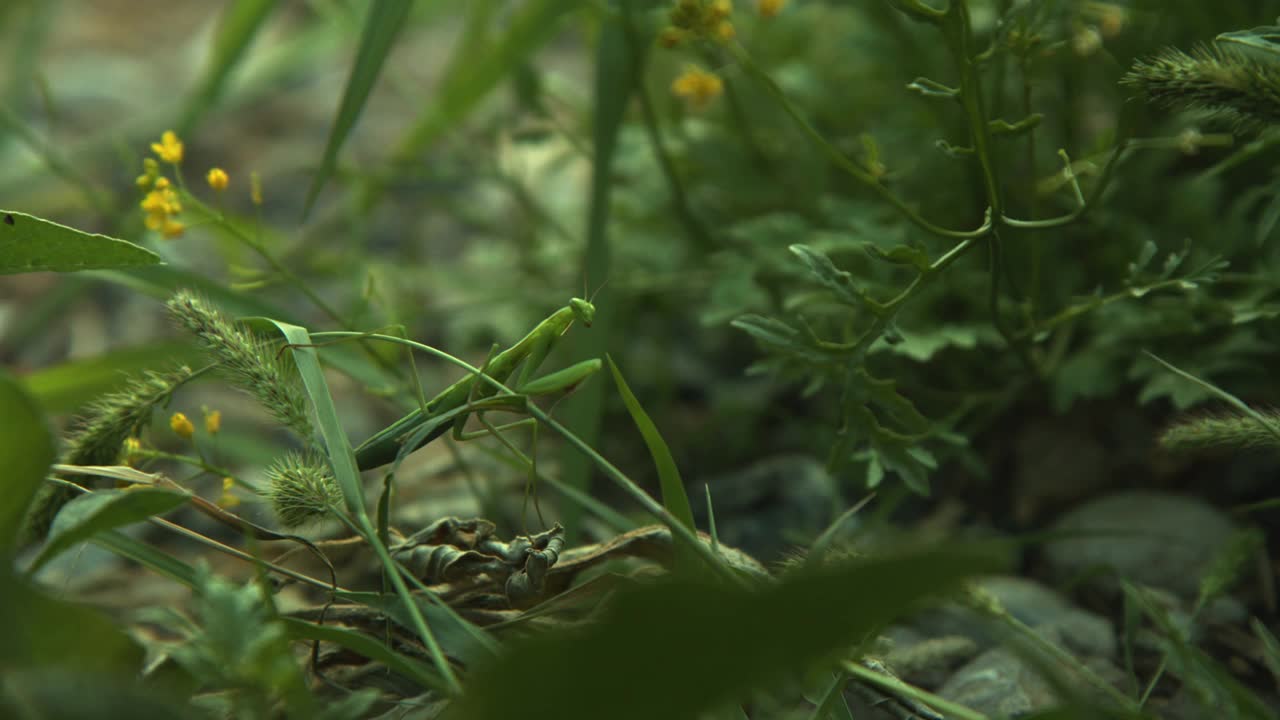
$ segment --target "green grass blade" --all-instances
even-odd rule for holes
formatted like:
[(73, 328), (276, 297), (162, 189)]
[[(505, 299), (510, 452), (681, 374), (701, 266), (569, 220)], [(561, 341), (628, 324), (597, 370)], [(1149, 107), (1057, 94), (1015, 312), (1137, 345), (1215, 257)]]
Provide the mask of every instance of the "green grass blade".
[(0, 467), (5, 467), (3, 489), (0, 493), (0, 570), (7, 570), (10, 560), (10, 552), (16, 542), (28, 508), (55, 457), (54, 439), (46, 419), (35, 401), (23, 386), (6, 371), (0, 369), (0, 417), (4, 418), (4, 432), (0, 432)]
[(430, 667), (419, 661), (396, 652), (371, 637), (349, 629), (328, 625), (324, 626), (295, 618), (284, 617), (279, 619), (285, 626), (291, 638), (302, 640), (316, 640), (337, 644), (375, 661), (428, 689), (446, 692), (449, 687), (440, 676), (432, 671)]
[(142, 521), (150, 517), (161, 515), (188, 502), (189, 494), (160, 488), (137, 487), (124, 490), (103, 490), (78, 496), (65, 505), (58, 514), (53, 524), (47, 542), (31, 565), (28, 573), (33, 574), (49, 561), (79, 543), (86, 541), (103, 532)]
[(192, 566), (179, 559), (132, 538), (116, 530), (109, 530), (95, 536), (92, 541), (96, 544), (120, 556), (133, 561), (161, 575), (169, 578), (189, 588), (197, 588), (197, 573)]
[[(621, 22), (601, 12), (602, 22), (596, 51), (594, 89), (591, 192), (587, 223), (587, 245), (583, 265), (584, 278), (591, 282), (602, 283), (610, 276), (612, 254), (608, 234), (615, 149), (627, 106), (637, 84), (639, 62)], [(598, 443), (604, 408), (605, 389), (603, 383), (586, 387), (563, 403), (561, 411), (567, 426), (591, 446)], [(570, 357), (600, 357), (607, 351), (618, 310), (605, 290), (598, 298), (596, 321), (592, 333), (577, 333), (565, 341)], [(565, 485), (589, 494), (593, 468), (588, 458), (566, 447), (562, 456), (562, 479)], [(562, 519), (572, 535), (580, 524), (580, 510), (570, 506)]]
[(88, 233), (47, 220), (15, 211), (0, 210), (0, 274), (8, 274), (44, 271), (67, 272), (159, 264), (161, 260), (160, 256), (133, 243), (99, 234)]
[(663, 504), (666, 509), (690, 530), (696, 530), (691, 505), (678, 469), (668, 446), (656, 427), (630, 389), (611, 356), (606, 356), (614, 379), (624, 403), (633, 420), (644, 439), (658, 472)]
[(415, 122), (399, 144), (394, 156), (396, 162), (409, 161), (475, 108), (502, 79), (530, 54), (550, 38), (560, 17), (579, 5), (580, 0), (530, 0), (517, 6), (512, 10), (506, 30), (494, 43), (477, 53), (468, 45), (458, 49), (464, 54), (450, 61), (451, 72), (447, 74), (428, 108)]
[[(989, 549), (956, 546), (839, 563), (818, 570), (794, 573), (772, 584), (752, 589), (675, 579), (620, 592), (596, 621), (573, 632), (546, 633), (512, 644), (499, 661), (473, 669), (466, 694), (447, 716), (452, 718), (517, 717), (527, 720), (600, 717), (622, 720), (657, 718), (696, 718), (707, 709), (736, 700), (829, 660), (832, 653), (845, 650), (922, 598), (953, 590), (965, 578), (1000, 568), (1005, 562)], [(556, 668), (552, 673), (529, 673), (531, 667)], [(637, 691), (638, 678), (644, 678), (642, 685), (659, 691)]]
[(1146, 355), (1167, 369), (1181, 377), (1206, 389), (1213, 395), (1226, 402), (1254, 421), (1260, 426), (1280, 441), (1280, 427), (1252, 408), (1235, 396), (1209, 382), (1195, 376), (1179, 368), (1151, 353), (1144, 350)]
[(304, 219), (309, 213), (319, 193), (333, 172), (340, 149), (357, 121), (398, 34), (405, 25), (413, 0), (373, 0), (366, 15), (360, 41), (345, 89), (327, 141), (321, 161), (307, 194), (303, 212)]
[(187, 101), (178, 124), (178, 135), (186, 136), (191, 134), (208, 111), (220, 98), (231, 73), (244, 56), (245, 52), (273, 9), (278, 4), (278, 0), (234, 0), (223, 12), (215, 35), (209, 64), (195, 90)]
[(336, 480), (342, 492), (347, 511), (354, 524), (353, 529), (360, 533), (381, 561), (384, 570), (408, 610), (411, 620), (451, 693), (461, 693), (461, 687), (453, 670), (408, 589), (393, 558), (378, 536), (377, 530), (368, 512), (354, 452), (342, 426), (315, 349), (309, 334), (304, 328), (279, 321), (272, 321), (292, 346), (292, 354), (315, 413), (315, 418)]

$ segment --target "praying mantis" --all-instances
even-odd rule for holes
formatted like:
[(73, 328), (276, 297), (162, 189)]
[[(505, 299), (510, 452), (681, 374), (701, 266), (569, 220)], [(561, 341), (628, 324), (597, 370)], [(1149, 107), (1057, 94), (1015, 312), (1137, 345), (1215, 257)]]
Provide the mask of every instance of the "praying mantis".
[[(518, 342), (507, 349), (491, 356), (482, 369), (484, 374), (500, 382), (505, 382), (519, 366), (521, 370), (513, 389), (524, 396), (551, 394), (570, 390), (602, 367), (599, 359), (588, 360), (536, 379), (530, 378), (546, 358), (556, 341), (577, 321), (588, 327), (592, 324), (596, 307), (588, 300), (574, 298), (542, 321)], [(395, 461), (397, 457), (416, 450), (442, 435), (452, 427), (459, 433), (467, 413), (460, 414), (452, 423), (443, 423), (429, 432), (412, 448), (402, 451), (402, 445), (410, 440), (417, 429), (443, 415), (457, 411), (478, 398), (493, 394), (491, 389), (476, 385), (478, 377), (472, 374), (454, 383), (427, 402), (368, 439), (355, 450), (358, 467), (363, 470), (373, 469)]]

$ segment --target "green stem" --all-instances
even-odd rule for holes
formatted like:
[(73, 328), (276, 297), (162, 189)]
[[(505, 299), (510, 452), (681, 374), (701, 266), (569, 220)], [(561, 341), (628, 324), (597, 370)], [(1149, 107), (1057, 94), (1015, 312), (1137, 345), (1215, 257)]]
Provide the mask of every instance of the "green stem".
[(809, 139), (824, 152), (834, 164), (871, 189), (900, 212), (910, 222), (928, 232), (939, 236), (960, 239), (972, 238), (985, 236), (991, 228), (990, 218), (976, 229), (967, 231), (949, 229), (933, 224), (913, 210), (901, 199), (882, 184), (871, 174), (860, 167), (829, 142), (804, 118), (779, 87), (751, 58), (741, 46), (734, 44), (729, 49), (740, 66), (757, 79), (770, 95), (775, 99)]

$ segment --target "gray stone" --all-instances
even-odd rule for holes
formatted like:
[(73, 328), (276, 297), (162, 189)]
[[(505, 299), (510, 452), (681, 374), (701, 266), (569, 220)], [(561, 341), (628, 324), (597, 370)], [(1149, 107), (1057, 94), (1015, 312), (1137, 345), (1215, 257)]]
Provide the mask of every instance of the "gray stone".
[(1151, 491), (1129, 491), (1111, 495), (1086, 504), (1064, 515), (1052, 530), (1064, 538), (1047, 544), (1045, 556), (1051, 571), (1059, 582), (1070, 583), (1092, 572), (1089, 582), (1095, 587), (1110, 592), (1118, 592), (1120, 577), (1134, 583), (1166, 589), (1185, 599), (1195, 598), (1202, 575), (1234, 531), (1233, 524), (1227, 516), (1210, 505), (1195, 498)]

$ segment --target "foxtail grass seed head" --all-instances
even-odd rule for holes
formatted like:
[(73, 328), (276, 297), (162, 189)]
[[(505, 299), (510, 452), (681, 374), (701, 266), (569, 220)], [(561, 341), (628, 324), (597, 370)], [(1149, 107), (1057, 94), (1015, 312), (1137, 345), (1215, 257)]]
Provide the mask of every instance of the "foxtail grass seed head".
[(1230, 120), (1240, 129), (1260, 129), (1280, 121), (1280, 62), (1271, 62), (1215, 46), (1195, 48), (1190, 54), (1173, 48), (1153, 58), (1137, 62), (1121, 80), (1121, 84), (1136, 89), (1152, 102), (1167, 108), (1198, 110), (1222, 116)]
[(169, 419), (169, 426), (173, 432), (184, 439), (189, 440), (194, 436), (195, 429), (193, 425), (186, 415), (180, 412), (174, 412)]
[[(1191, 451), (1221, 448), (1243, 449), (1262, 447), (1280, 448), (1280, 439), (1254, 419), (1247, 416), (1219, 414), (1191, 418), (1168, 427), (1159, 438), (1160, 445), (1170, 451)], [(1261, 416), (1270, 424), (1280, 427), (1280, 412), (1270, 411), (1260, 411)]]
[(328, 516), (332, 509), (341, 507), (342, 495), (326, 461), (317, 454), (288, 453), (267, 468), (267, 496), (277, 517), (285, 527), (294, 528)]
[(306, 443), (312, 443), (314, 434), (308, 411), (308, 406), (295, 377), (286, 370), (275, 351), (232, 323), (204, 299), (192, 292), (184, 290), (175, 294), (167, 303), (170, 313), (179, 324), (196, 336), (236, 386), (254, 397), (279, 421)]
[[(110, 465), (119, 461), (122, 452), (134, 452), (133, 444), (129, 443), (149, 422), (155, 408), (167, 402), (174, 391), (195, 374), (189, 367), (183, 366), (167, 372), (150, 372), (127, 379), (121, 389), (102, 396), (89, 405), (84, 413), (73, 425), (66, 439), (66, 449), (61, 462), (71, 465)], [(72, 489), (47, 485), (33, 504), (26, 523), (25, 537), (41, 539), (45, 536), (58, 510), (77, 493)]]

